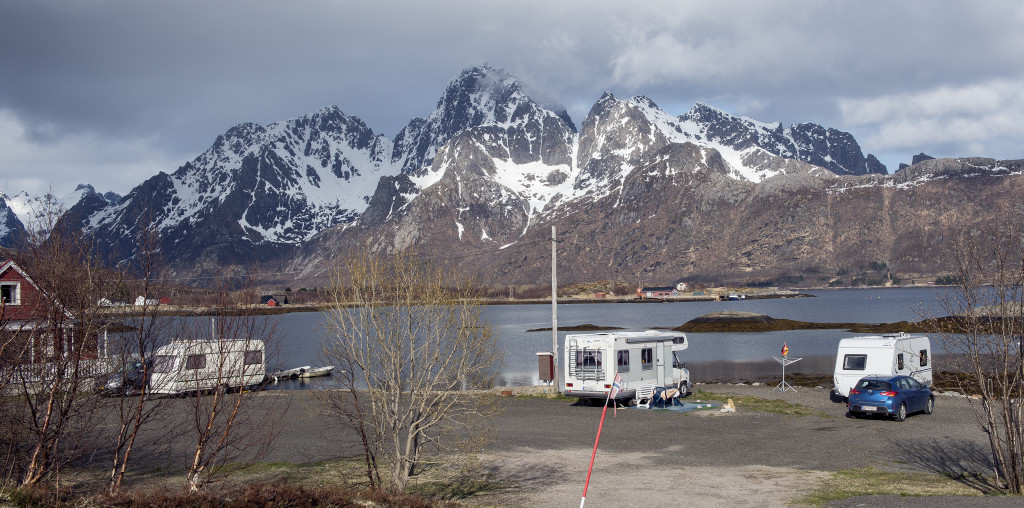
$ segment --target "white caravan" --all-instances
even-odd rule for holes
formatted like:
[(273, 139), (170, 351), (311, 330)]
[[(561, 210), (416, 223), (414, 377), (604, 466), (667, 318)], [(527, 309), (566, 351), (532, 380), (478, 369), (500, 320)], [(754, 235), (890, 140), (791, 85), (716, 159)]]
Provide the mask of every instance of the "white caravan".
[(217, 389), (231, 389), (242, 388), (262, 383), (266, 377), (265, 348), (263, 340), (181, 341), (175, 340), (155, 351), (150, 382), (150, 392), (161, 394), (176, 394)]
[(850, 390), (859, 379), (871, 375), (905, 375), (913, 377), (927, 386), (932, 385), (932, 359), (930, 342), (927, 336), (898, 333), (878, 336), (865, 336), (848, 338), (840, 340), (837, 353), (834, 375), (834, 393), (840, 397), (848, 397)]
[(624, 332), (566, 335), (564, 350), (565, 395), (583, 398), (602, 399), (608, 396), (616, 371), (620, 374), (624, 386), (615, 399), (628, 401), (634, 397), (637, 386), (646, 385), (679, 389), (684, 397), (689, 391), (690, 385), (689, 371), (683, 367), (678, 353), (688, 348), (688, 341), (685, 334), (678, 332), (648, 331), (640, 332)]

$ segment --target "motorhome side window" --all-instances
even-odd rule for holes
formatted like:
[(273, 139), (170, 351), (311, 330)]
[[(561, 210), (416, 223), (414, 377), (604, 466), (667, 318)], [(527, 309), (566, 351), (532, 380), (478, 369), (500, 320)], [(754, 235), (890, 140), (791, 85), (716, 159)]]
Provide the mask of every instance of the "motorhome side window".
[(578, 351), (577, 354), (576, 363), (577, 367), (586, 368), (600, 368), (602, 365), (602, 355), (600, 351)]
[(642, 348), (641, 351), (641, 362), (642, 370), (653, 370), (653, 348)]
[(920, 366), (924, 367), (928, 365), (928, 354), (927, 350), (922, 349), (921, 351), (920, 349)]
[(898, 355), (897, 353), (897, 370), (903, 370), (905, 367), (904, 355), (903, 353), (899, 353)]
[(206, 368), (206, 355), (202, 354), (196, 354), (192, 355), (187, 355), (185, 363), (185, 370), (195, 370), (202, 369)]
[(258, 350), (250, 350), (245, 352), (244, 365), (258, 365), (263, 363), (263, 358), (262, 351)]
[(843, 370), (865, 370), (866, 366), (866, 354), (848, 354), (844, 356)]
[(617, 351), (617, 366), (619, 372), (629, 372), (629, 350)]

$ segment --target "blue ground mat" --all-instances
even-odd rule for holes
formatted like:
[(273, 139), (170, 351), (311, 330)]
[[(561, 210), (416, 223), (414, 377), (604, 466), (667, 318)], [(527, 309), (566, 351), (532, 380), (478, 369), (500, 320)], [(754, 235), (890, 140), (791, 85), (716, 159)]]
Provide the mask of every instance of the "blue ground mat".
[(649, 409), (656, 410), (663, 410), (680, 412), (701, 409), (707, 409), (720, 406), (722, 404), (713, 404), (709, 402), (676, 402), (672, 404), (666, 404), (664, 407), (651, 405), (653, 406)]

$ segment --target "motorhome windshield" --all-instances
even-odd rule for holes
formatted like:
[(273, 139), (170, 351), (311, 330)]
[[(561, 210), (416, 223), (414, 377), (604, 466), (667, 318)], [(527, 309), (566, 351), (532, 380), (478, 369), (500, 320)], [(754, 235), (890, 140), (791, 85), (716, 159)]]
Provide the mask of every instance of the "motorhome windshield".
[(673, 359), (673, 368), (684, 368), (685, 364), (680, 357), (681, 351), (672, 351)]
[(155, 373), (169, 373), (174, 371), (176, 357), (169, 355), (159, 355), (155, 357), (152, 371)]

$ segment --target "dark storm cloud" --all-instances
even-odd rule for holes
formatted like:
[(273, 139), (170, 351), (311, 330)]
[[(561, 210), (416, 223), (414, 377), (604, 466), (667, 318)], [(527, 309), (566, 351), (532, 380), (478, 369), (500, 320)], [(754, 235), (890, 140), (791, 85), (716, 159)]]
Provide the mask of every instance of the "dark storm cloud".
[(763, 121), (816, 122), (853, 132), (866, 150), (880, 154), (891, 169), (921, 150), (937, 156), (982, 155), (1017, 159), (1024, 116), (1023, 77), (1018, 69), (1024, 55), (1024, 15), (1015, 2), (694, 2), (517, 2), (511, 5), (489, 2), (201, 1), (147, 2), (112, 0), (25, 2), (0, 0), (0, 189), (10, 193), (55, 182), (70, 188), (80, 181), (124, 192), (158, 171), (170, 171), (207, 148), (218, 134), (245, 120), (265, 124), (302, 115), (332, 103), (364, 120), (373, 130), (393, 136), (411, 117), (429, 114), (447, 81), (465, 67), (486, 62), (510, 71), (542, 95), (564, 103), (577, 124), (605, 89), (621, 97), (645, 94), (671, 114), (682, 114), (697, 100)]

